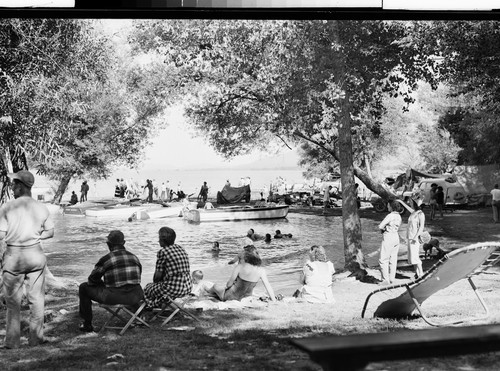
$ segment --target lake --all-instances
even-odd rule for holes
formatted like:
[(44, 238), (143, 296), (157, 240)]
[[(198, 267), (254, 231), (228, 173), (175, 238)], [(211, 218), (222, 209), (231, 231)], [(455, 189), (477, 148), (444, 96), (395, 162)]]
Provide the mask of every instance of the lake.
[[(48, 258), (48, 264), (54, 276), (73, 279), (83, 283), (100, 257), (107, 253), (106, 237), (110, 230), (119, 229), (124, 233), (126, 241), (125, 247), (138, 256), (143, 266), (142, 285), (152, 281), (158, 248), (158, 234), (159, 227), (168, 226), (174, 229), (177, 235), (176, 242), (185, 248), (190, 258), (191, 270), (200, 269), (205, 273), (205, 279), (215, 282), (225, 283), (229, 277), (233, 266), (227, 264), (243, 247), (247, 230), (252, 227), (258, 234), (274, 233), (278, 228), (283, 233), (292, 233), (293, 239), (274, 239), (268, 244), (259, 241), (255, 244), (265, 262), (270, 282), (276, 292), (289, 296), (299, 287), (300, 272), (307, 255), (307, 251), (313, 244), (328, 246), (327, 252), (337, 271), (344, 266), (344, 258), (342, 228), (342, 218), (338, 216), (321, 216), (289, 213), (286, 219), (228, 222), (192, 223), (177, 217), (155, 220), (140, 220), (131, 222), (114, 219), (100, 219), (63, 215), (53, 215), (55, 223), (55, 237), (42, 242)], [(362, 219), (364, 253), (368, 254), (377, 250), (380, 245), (381, 237), (377, 227), (378, 222), (368, 219)], [(213, 241), (219, 241), (221, 250), (217, 255), (211, 251)], [(368, 265), (376, 265), (374, 258), (369, 258)], [(258, 292), (263, 289), (261, 282), (257, 287)]]

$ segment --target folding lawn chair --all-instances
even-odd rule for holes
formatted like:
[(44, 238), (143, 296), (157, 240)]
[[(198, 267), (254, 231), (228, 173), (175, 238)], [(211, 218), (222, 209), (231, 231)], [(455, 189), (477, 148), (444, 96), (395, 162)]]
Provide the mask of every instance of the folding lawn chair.
[[(149, 322), (151, 323), (159, 317), (165, 318), (161, 325), (161, 327), (165, 325), (173, 319), (176, 314), (180, 312), (199, 322), (201, 320), (193, 314), (187, 309), (185, 307), (186, 304), (193, 299), (191, 296), (187, 296), (179, 298), (173, 300), (166, 294), (160, 308), (153, 308), (153, 312), (157, 312), (156, 313)], [(167, 315), (171, 310), (171, 312), (167, 317)]]
[[(472, 276), (483, 272), (500, 261), (500, 242), (487, 242), (475, 244), (454, 250), (448, 253), (433, 266), (421, 277), (406, 283), (391, 285), (376, 290), (367, 295), (361, 315), (364, 319), (369, 300), (376, 294), (393, 290), (401, 292), (401, 288), (406, 290), (397, 297), (382, 302), (374, 312), (374, 317), (389, 318), (404, 318), (413, 314), (416, 309), (425, 321), (431, 326), (441, 326), (457, 324), (469, 320), (478, 320), (488, 318), (489, 310), (472, 280)], [(422, 303), (435, 293), (466, 277), (485, 312), (483, 317), (475, 318), (468, 318), (455, 322), (438, 324), (429, 320), (422, 309)]]
[[(140, 316), (146, 306), (146, 302), (142, 301), (139, 307), (134, 314), (127, 306), (122, 304), (112, 305), (103, 304), (99, 303), (99, 306), (104, 309), (111, 313), (111, 315), (101, 328), (100, 332), (106, 329), (111, 329), (120, 330), (119, 334), (122, 335), (126, 332), (129, 327), (136, 323), (139, 323), (148, 327), (149, 329), (150, 325), (140, 317)], [(125, 325), (119, 326), (112, 326), (108, 325), (115, 319), (119, 320)], [(128, 317), (128, 319), (123, 316), (124, 313)]]

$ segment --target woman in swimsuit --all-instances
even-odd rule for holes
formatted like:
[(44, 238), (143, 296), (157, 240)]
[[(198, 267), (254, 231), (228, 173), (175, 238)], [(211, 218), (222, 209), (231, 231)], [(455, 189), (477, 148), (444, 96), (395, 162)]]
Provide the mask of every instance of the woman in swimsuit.
[(236, 265), (226, 285), (216, 284), (212, 287), (211, 292), (222, 301), (235, 300), (241, 301), (240, 300), (253, 294), (253, 290), (259, 280), (261, 280), (271, 300), (274, 301), (275, 297), (274, 292), (268, 280), (266, 272), (262, 265), (262, 261), (255, 249), (245, 249), (244, 257), (243, 261)]

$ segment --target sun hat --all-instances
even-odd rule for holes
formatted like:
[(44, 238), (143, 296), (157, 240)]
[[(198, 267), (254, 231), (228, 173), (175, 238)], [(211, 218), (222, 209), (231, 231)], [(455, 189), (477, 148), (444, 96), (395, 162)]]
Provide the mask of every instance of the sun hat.
[(431, 234), (430, 236), (429, 232), (425, 231), (420, 235), (420, 240), (424, 243), (429, 243), (431, 239)]
[(8, 173), (8, 177), (12, 179), (13, 180), (15, 179), (19, 181), (25, 185), (30, 188), (33, 186), (35, 181), (34, 176), (32, 173), (26, 170), (21, 170), (15, 173)]
[(109, 234), (106, 241), (112, 245), (124, 245), (125, 241), (124, 239), (124, 235), (121, 231), (117, 230), (112, 230)]

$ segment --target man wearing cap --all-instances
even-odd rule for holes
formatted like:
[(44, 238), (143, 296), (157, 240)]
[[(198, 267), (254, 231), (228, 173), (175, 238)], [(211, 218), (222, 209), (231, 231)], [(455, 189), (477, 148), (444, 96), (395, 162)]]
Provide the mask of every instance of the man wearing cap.
[(80, 326), (80, 330), (86, 332), (93, 332), (92, 319), (92, 300), (100, 303), (113, 305), (118, 304), (130, 305), (132, 307), (138, 306), (139, 302), (143, 299), (144, 295), (140, 282), (142, 270), (141, 264), (138, 258), (124, 247), (125, 242), (123, 233), (118, 230), (112, 230), (107, 237), (107, 245), (110, 252), (102, 257), (97, 263), (88, 278), (88, 282), (82, 283), (79, 287), (79, 310), (80, 316), (83, 320)]
[(29, 345), (33, 346), (44, 342), (43, 336), (46, 260), (40, 241), (54, 236), (54, 225), (47, 207), (31, 197), (31, 189), (35, 181), (32, 173), (26, 170), (22, 170), (7, 176), (12, 180), (11, 184), (14, 200), (8, 202), (0, 208), (0, 240), (5, 240), (6, 246), (2, 264), (3, 292), (7, 304), (5, 348), (18, 348), (20, 344), (20, 311), (23, 292), (23, 285), (26, 280), (27, 296), (30, 304), (29, 339)]
[(175, 243), (176, 235), (175, 231), (168, 227), (162, 227), (159, 231), (159, 243), (161, 247), (157, 254), (157, 259), (153, 282), (146, 285), (144, 291), (148, 307), (159, 307), (165, 299), (166, 294), (171, 300), (188, 295), (192, 289), (192, 283), (189, 260), (187, 253), (182, 247)]

